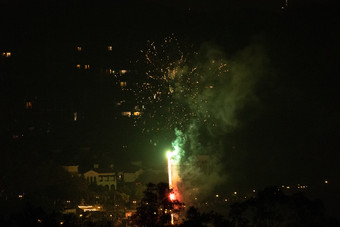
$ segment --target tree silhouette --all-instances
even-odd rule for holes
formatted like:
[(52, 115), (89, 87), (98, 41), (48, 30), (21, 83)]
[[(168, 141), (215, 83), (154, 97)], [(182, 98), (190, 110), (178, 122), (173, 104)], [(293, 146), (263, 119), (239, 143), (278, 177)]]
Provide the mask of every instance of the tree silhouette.
[(272, 187), (262, 190), (264, 191), (259, 192), (257, 197), (238, 203), (232, 204), (229, 216), (234, 227), (262, 226), (265, 227), (278, 226), (282, 227), (289, 226), (311, 226), (309, 227), (318, 226), (330, 226), (324, 214), (324, 209), (322, 203), (319, 201), (314, 201), (310, 200), (301, 193), (296, 194), (289, 196), (285, 195), (278, 187)]
[(180, 225), (183, 227), (200, 227), (209, 226), (222, 227), (226, 227), (231, 226), (229, 222), (221, 215), (214, 212), (205, 213), (201, 213), (194, 207), (189, 207), (186, 213), (186, 220)]
[(170, 210), (174, 209), (174, 205), (179, 205), (177, 206), (183, 205), (178, 201), (170, 201), (169, 196), (170, 191), (167, 183), (160, 183), (156, 185), (151, 183), (149, 183), (146, 190), (144, 192), (144, 196), (141, 201), (141, 205), (137, 209), (137, 213), (131, 218), (136, 225), (141, 226), (153, 227), (156, 226), (166, 226), (170, 224), (171, 218), (170, 214)]

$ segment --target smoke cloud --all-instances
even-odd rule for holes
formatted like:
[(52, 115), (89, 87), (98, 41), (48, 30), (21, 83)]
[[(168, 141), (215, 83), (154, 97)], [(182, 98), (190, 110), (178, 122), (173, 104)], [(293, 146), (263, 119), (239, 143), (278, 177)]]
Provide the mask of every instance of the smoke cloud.
[[(194, 115), (191, 120), (184, 129), (180, 132), (176, 130), (176, 139), (172, 144), (175, 149), (179, 149), (180, 159), (179, 172), (180, 182), (178, 182), (178, 187), (184, 202), (190, 205), (190, 201), (196, 197), (203, 198), (210, 195), (218, 185), (225, 184), (231, 176), (229, 173), (224, 171), (232, 160), (225, 159), (227, 151), (225, 147), (224, 135), (231, 132), (242, 125), (242, 123), (237, 114), (250, 103), (256, 103), (257, 99), (254, 93), (254, 89), (257, 82), (264, 74), (268, 59), (263, 48), (257, 45), (251, 45), (235, 54), (234, 56), (227, 58), (221, 49), (211, 44), (203, 44), (197, 54), (184, 66), (176, 70), (182, 73), (182, 77), (191, 73), (189, 80), (198, 85), (194, 88), (189, 90), (192, 94), (184, 94), (180, 92), (175, 93), (177, 101), (185, 103)], [(189, 85), (177, 82), (173, 85), (175, 91), (184, 91), (183, 86)]]

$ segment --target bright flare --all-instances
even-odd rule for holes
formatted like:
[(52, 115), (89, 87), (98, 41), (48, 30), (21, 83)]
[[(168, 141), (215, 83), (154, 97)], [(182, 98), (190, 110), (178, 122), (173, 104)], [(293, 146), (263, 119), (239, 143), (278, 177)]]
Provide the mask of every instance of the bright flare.
[(172, 189), (172, 183), (171, 168), (171, 159), (172, 155), (170, 151), (167, 152), (168, 164), (168, 169), (169, 185), (169, 189)]
[(170, 196), (170, 201), (174, 201), (175, 199), (175, 194), (174, 193), (170, 193), (169, 198)]

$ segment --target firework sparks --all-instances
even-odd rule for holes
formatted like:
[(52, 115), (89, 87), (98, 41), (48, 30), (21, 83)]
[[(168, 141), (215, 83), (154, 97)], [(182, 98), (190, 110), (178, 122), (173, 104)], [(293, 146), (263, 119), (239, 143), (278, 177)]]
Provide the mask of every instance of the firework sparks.
[(154, 132), (174, 130), (175, 128), (184, 131), (193, 119), (203, 122), (207, 122), (212, 119), (208, 108), (204, 108), (208, 103), (206, 96), (202, 95), (208, 90), (214, 89), (218, 84), (218, 78), (224, 76), (228, 71), (226, 62), (221, 59), (208, 59), (209, 64), (202, 66), (199, 58), (202, 57), (198, 51), (191, 50), (184, 52), (179, 42), (173, 35), (166, 38), (158, 44), (154, 42), (148, 41), (147, 46), (141, 53), (143, 54), (142, 58), (139, 62), (143, 63), (145, 75), (136, 95), (138, 104), (144, 107), (143, 125), (148, 126), (143, 128), (143, 132)]
[[(217, 164), (211, 167), (212, 171), (205, 173), (199, 168), (201, 164), (197, 156), (204, 154), (217, 154), (221, 144), (202, 144), (199, 137), (204, 134), (208, 139), (235, 127), (238, 123), (235, 113), (252, 95), (252, 88), (254, 80), (250, 77), (253, 73), (246, 68), (244, 63), (238, 64), (234, 61), (230, 61), (233, 70), (229, 70), (229, 61), (226, 61), (222, 51), (209, 45), (202, 45), (198, 51), (191, 49), (187, 51), (182, 51), (176, 38), (165, 38), (162, 43), (148, 42), (148, 47), (143, 52), (142, 62), (146, 73), (142, 73), (143, 78), (136, 96), (140, 106), (143, 106), (142, 131), (151, 135), (151, 142), (162, 140), (173, 140), (173, 135), (169, 136), (169, 132), (175, 131), (176, 138), (172, 145), (172, 151), (167, 153), (168, 161), (169, 186), (176, 200), (190, 202), (190, 193), (188, 189), (199, 187), (207, 191), (225, 176), (219, 176), (220, 165)], [(211, 179), (211, 184), (202, 184), (202, 174), (209, 176), (214, 175)], [(218, 155), (214, 155), (210, 162), (219, 163)]]

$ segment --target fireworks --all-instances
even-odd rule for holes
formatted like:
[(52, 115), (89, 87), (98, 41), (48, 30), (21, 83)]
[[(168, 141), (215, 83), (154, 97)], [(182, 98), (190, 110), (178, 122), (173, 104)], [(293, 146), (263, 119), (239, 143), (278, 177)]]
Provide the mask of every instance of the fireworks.
[[(175, 190), (173, 187), (172, 180), (172, 170), (173, 172), (172, 163), (172, 155), (173, 155), (171, 151), (168, 151), (167, 154), (168, 163), (168, 167), (169, 185), (169, 189), (172, 190), (169, 194), (169, 200), (172, 202), (176, 200), (176, 196), (175, 191), (178, 191), (176, 186)], [(171, 224), (174, 225), (174, 214), (172, 211), (171, 216)], [(177, 177), (177, 174), (176, 175)]]
[[(137, 90), (136, 95), (138, 105), (142, 108), (143, 116), (139, 119), (142, 126), (142, 132), (149, 133), (154, 133), (150, 141), (165, 140), (170, 139), (165, 137), (175, 131), (176, 139), (172, 144), (173, 150), (167, 153), (169, 186), (173, 193), (173, 197), (177, 200), (181, 200), (181, 195), (178, 190), (181, 184), (180, 171), (180, 167), (184, 159), (184, 152), (185, 138), (182, 132), (193, 132), (192, 125), (198, 123), (198, 125), (211, 128), (219, 125), (215, 122), (217, 114), (216, 108), (225, 104), (216, 102), (226, 92), (223, 87), (225, 83), (230, 84), (228, 64), (224, 59), (221, 52), (203, 46), (199, 51), (192, 47), (188, 48), (181, 44), (174, 36), (169, 36), (159, 43), (148, 41), (145, 49), (141, 50), (142, 57), (138, 61), (141, 65), (139, 70), (142, 77)], [(193, 148), (190, 144), (194, 142), (188, 140), (188, 144)]]
[[(149, 41), (146, 48), (141, 51), (142, 56), (138, 62), (143, 66), (142, 70), (138, 69), (142, 78), (136, 93), (137, 101), (143, 113), (139, 120), (142, 126), (142, 131), (149, 134), (151, 143), (155, 146), (163, 141), (168, 143), (174, 139), (173, 134), (175, 130), (176, 138), (172, 145), (172, 150), (167, 154), (169, 181), (169, 186), (172, 193), (170, 200), (175, 199), (190, 204), (190, 196), (202, 192), (206, 194), (220, 182), (226, 179), (225, 174), (220, 174), (223, 167), (220, 161), (223, 156), (221, 152), (225, 143), (221, 136), (237, 127), (239, 119), (237, 113), (241, 113), (244, 106), (249, 102), (256, 99), (253, 88), (257, 80), (256, 75), (262, 76), (261, 68), (264, 63), (263, 59), (252, 58), (248, 57), (256, 50), (247, 48), (231, 58), (231, 61), (227, 61), (222, 51), (211, 44), (202, 44), (197, 51), (192, 46), (184, 51), (178, 40), (171, 36), (158, 43)], [(208, 161), (202, 161), (198, 158), (203, 155), (208, 156)], [(204, 171), (205, 167), (209, 168), (209, 171)]]
[(181, 148), (181, 147), (185, 142), (182, 132), (176, 129), (175, 133), (177, 137), (175, 141), (172, 143), (173, 149), (172, 151), (168, 151), (167, 153), (168, 165), (169, 188), (172, 191), (169, 196), (171, 201), (178, 200), (181, 198), (178, 188), (181, 181), (181, 179), (179, 173), (179, 168), (181, 160), (181, 158), (184, 153), (184, 152)]
[(182, 67), (185, 63), (186, 60), (178, 42), (174, 37), (167, 37), (158, 45), (154, 42), (148, 41), (146, 50), (140, 51), (144, 54), (141, 62), (145, 64), (144, 70), (145, 72), (145, 76), (139, 90), (139, 94), (137, 96), (137, 100), (140, 105), (145, 107), (145, 120), (147, 123), (149, 127), (145, 130), (158, 131), (165, 129), (172, 129), (176, 127), (181, 128), (183, 123), (183, 116), (187, 116), (187, 112), (186, 107), (176, 100), (177, 86), (179, 75), (184, 74)]
[(148, 41), (147, 46), (144, 50), (141, 50), (142, 57), (139, 61), (143, 66), (144, 76), (136, 94), (138, 104), (143, 107), (144, 115), (142, 121), (144, 132), (172, 131), (176, 128), (184, 131), (193, 120), (204, 122), (210, 121), (211, 115), (208, 106), (210, 97), (206, 98), (207, 90), (212, 90), (219, 84), (219, 77), (223, 77), (228, 72), (226, 62), (217, 58), (207, 57), (192, 48), (184, 48), (188, 50), (183, 52), (183, 47), (174, 36), (169, 36), (159, 43)]

